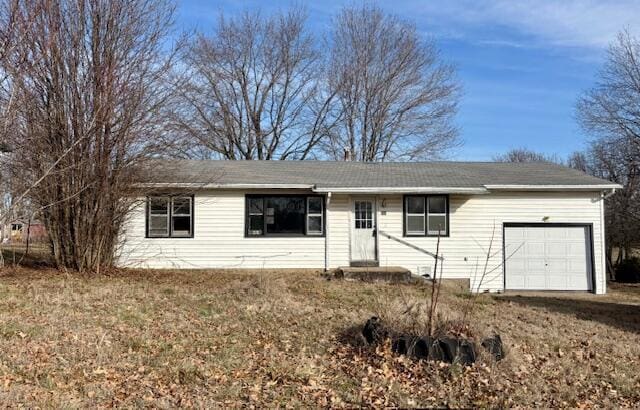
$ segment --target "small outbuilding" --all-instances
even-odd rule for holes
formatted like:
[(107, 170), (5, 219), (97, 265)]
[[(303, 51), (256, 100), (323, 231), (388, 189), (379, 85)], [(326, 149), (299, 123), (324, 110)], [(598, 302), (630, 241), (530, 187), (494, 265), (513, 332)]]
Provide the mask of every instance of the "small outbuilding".
[(25, 243), (28, 235), (30, 241), (36, 243), (46, 242), (47, 238), (47, 232), (43, 223), (39, 220), (30, 220), (26, 218), (18, 218), (10, 221), (2, 227), (1, 234), (2, 243), (10, 243), (14, 244), (19, 243)]

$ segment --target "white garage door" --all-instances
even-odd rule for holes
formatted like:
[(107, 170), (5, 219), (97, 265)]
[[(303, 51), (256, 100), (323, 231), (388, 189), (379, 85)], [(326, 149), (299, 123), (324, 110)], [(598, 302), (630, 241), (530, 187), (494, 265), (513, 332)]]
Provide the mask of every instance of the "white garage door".
[(592, 289), (592, 273), (590, 243), (590, 228), (585, 226), (559, 226), (547, 225), (525, 226), (506, 226), (504, 231), (505, 251), (505, 289), (534, 290), (579, 290), (586, 291)]

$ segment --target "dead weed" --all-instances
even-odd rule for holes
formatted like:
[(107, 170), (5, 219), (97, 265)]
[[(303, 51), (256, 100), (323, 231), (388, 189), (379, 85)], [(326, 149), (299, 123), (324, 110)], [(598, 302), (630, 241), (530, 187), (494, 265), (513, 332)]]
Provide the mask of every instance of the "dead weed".
[(31, 407), (171, 407), (258, 406), (262, 407), (371, 406), (593, 407), (600, 406), (634, 406), (640, 399), (640, 346), (636, 324), (640, 289), (614, 288), (608, 296), (577, 295), (529, 296), (484, 296), (471, 306), (469, 297), (459, 290), (443, 288), (439, 323), (443, 332), (467, 333), (472, 337), (481, 337), (484, 332), (500, 332), (509, 350), (508, 358), (498, 364), (483, 360), (471, 367), (421, 362), (391, 354), (388, 344), (375, 349), (345, 340), (357, 340), (359, 328), (371, 315), (379, 315), (402, 330), (424, 331), (421, 320), (429, 287), (328, 281), (316, 273), (285, 271), (115, 271), (101, 276), (82, 276), (54, 271), (17, 268), (0, 273), (0, 402)]

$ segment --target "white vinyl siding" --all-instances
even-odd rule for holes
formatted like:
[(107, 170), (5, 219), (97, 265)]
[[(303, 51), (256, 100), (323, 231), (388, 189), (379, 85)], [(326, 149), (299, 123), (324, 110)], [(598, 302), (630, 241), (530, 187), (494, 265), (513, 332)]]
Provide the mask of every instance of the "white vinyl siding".
[(351, 224), (356, 222), (353, 221), (351, 199), (349, 195), (339, 195), (333, 194), (327, 207), (326, 221), (327, 231), (329, 267), (349, 266), (350, 260), (350, 232)]
[[(274, 191), (202, 190), (194, 195), (194, 238), (145, 238), (145, 207), (143, 201), (134, 211), (125, 227), (124, 241), (120, 249), (119, 265), (158, 268), (324, 268), (327, 256), (329, 269), (350, 264), (350, 228), (353, 223), (353, 196), (345, 194), (334, 194), (327, 201), (323, 224), (326, 229), (325, 236), (285, 237), (245, 237), (245, 194), (268, 194)], [(449, 236), (440, 238), (441, 255), (445, 258), (442, 267), (446, 278), (470, 278), (472, 290), (504, 290), (503, 261), (503, 222), (552, 223), (580, 223), (593, 225), (595, 284), (597, 294), (605, 291), (603, 228), (601, 221), (602, 203), (599, 192), (502, 192), (483, 195), (449, 195)], [(403, 237), (403, 196), (399, 194), (376, 195), (376, 209), (378, 233), (378, 259), (381, 266), (403, 266), (415, 272), (421, 267), (433, 267), (433, 258), (424, 252), (435, 252), (437, 237)], [(492, 254), (487, 271), (483, 276), (484, 262), (489, 246)], [(307, 191), (290, 191), (286, 192), (313, 195)]]
[[(503, 222), (555, 223), (574, 223), (593, 224), (593, 233), (596, 280), (596, 293), (604, 293), (606, 286), (604, 265), (602, 232), (600, 220), (601, 202), (599, 192), (565, 192), (561, 193), (537, 192), (502, 192), (483, 195), (449, 195), (449, 237), (440, 238), (440, 252), (444, 258), (443, 273), (446, 278), (471, 279), (471, 286), (474, 291), (498, 291), (504, 289), (504, 275), (502, 263), (503, 251)], [(433, 267), (433, 258), (424, 252), (435, 252), (437, 237), (403, 237), (403, 207), (401, 195), (379, 195), (379, 204), (384, 202), (385, 206), (379, 209), (379, 230), (391, 237), (379, 234), (379, 260), (381, 265), (405, 267), (415, 272), (421, 267)], [(485, 273), (484, 264), (489, 247), (492, 255)]]
[[(143, 201), (133, 210), (125, 227), (122, 244), (119, 250), (119, 264), (125, 266), (151, 268), (249, 268), (253, 269), (272, 268), (315, 268), (322, 269), (324, 265), (324, 238), (320, 236), (276, 237), (245, 237), (245, 191), (208, 190), (194, 193), (194, 238), (145, 238), (145, 206)], [(267, 194), (272, 192), (259, 191), (250, 193)]]

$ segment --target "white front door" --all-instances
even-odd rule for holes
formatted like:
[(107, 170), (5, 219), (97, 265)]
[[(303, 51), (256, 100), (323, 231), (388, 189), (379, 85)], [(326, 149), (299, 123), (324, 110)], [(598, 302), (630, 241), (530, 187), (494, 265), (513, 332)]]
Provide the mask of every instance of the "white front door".
[(375, 199), (371, 198), (354, 198), (353, 203), (353, 213), (351, 231), (351, 262), (372, 262), (377, 260), (376, 243), (376, 223), (375, 218), (376, 214), (375, 205)]
[(592, 270), (590, 240), (590, 229), (585, 226), (556, 226), (551, 225), (521, 226), (508, 226), (504, 228), (505, 254), (505, 284), (507, 289), (526, 290), (579, 290), (584, 291), (592, 289)]

